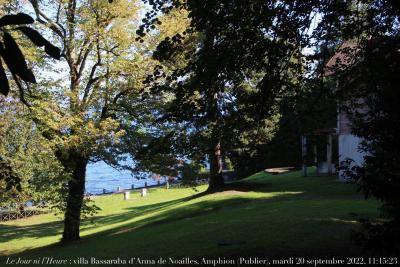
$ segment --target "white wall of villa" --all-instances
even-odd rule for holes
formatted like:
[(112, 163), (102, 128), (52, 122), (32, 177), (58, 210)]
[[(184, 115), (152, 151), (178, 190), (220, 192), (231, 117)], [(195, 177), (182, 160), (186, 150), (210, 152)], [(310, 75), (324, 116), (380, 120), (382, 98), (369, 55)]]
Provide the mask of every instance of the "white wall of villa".
[[(342, 112), (338, 112), (338, 123), (337, 127), (338, 131), (338, 145), (339, 163), (347, 159), (351, 159), (354, 161), (353, 164), (358, 166), (362, 164), (364, 155), (359, 149), (359, 146), (362, 141), (362, 139), (356, 136), (351, 133), (351, 123), (348, 118), (346, 114)], [(348, 179), (343, 171), (339, 171), (339, 179), (343, 181), (347, 181)]]

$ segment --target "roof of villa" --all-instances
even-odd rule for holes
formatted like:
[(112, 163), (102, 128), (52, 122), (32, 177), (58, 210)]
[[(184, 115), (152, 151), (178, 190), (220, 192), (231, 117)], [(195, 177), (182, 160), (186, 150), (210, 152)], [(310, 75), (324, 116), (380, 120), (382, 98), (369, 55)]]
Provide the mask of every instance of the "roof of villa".
[(325, 65), (324, 76), (330, 76), (334, 74), (339, 70), (340, 71), (344, 70), (347, 67), (355, 63), (356, 62), (357, 54), (359, 51), (359, 45), (354, 41), (346, 41), (338, 48), (336, 52), (329, 60)]

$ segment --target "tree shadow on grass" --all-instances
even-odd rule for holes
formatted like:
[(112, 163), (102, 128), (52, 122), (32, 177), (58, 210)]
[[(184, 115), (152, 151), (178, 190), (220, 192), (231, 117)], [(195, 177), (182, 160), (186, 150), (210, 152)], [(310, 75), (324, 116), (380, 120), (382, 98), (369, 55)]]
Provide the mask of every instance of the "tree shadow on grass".
[(55, 222), (43, 223), (39, 224), (23, 226), (19, 226), (4, 224), (0, 224), (0, 243), (4, 244), (4, 243), (12, 240), (27, 237), (32, 237), (39, 238), (47, 236), (53, 236), (61, 233), (62, 221), (57, 221)]
[[(98, 227), (116, 224), (121, 224), (113, 228), (96, 233), (84, 236), (81, 241), (71, 244), (55, 244), (40, 248), (31, 249), (13, 256), (24, 255), (51, 255), (46, 250), (57, 251), (58, 255), (63, 255), (62, 251), (56, 250), (59, 248), (76, 251), (74, 247), (85, 246), (97, 246), (97, 242), (107, 242), (108, 238), (121, 238), (125, 235), (129, 235), (157, 225), (172, 225), (180, 221), (207, 215), (226, 209), (236, 209), (249, 207), (255, 202), (265, 202), (292, 201), (300, 197), (304, 197), (310, 194), (320, 194), (321, 190), (332, 185), (332, 178), (325, 180), (316, 180), (321, 182), (322, 186), (317, 184), (316, 187), (304, 185), (305, 180), (299, 177), (299, 182), (286, 185), (285, 176), (282, 175), (282, 183), (270, 183), (269, 179), (264, 182), (255, 181), (235, 182), (227, 185), (224, 190), (232, 190), (246, 192), (252, 191), (257, 192), (281, 192), (281, 195), (255, 199), (240, 195), (233, 195), (226, 198), (217, 200), (207, 199), (197, 203), (193, 203), (183, 206), (178, 205), (208, 195), (204, 192), (195, 195), (164, 202), (136, 207), (126, 208), (127, 212), (106, 216), (96, 216), (83, 221), (82, 225), (84, 232)], [(0, 225), (0, 229), (6, 226), (5, 230), (0, 230), (0, 233), (6, 233), (6, 235), (0, 234), (0, 242), (4, 243), (14, 238), (33, 237), (38, 238), (57, 235), (61, 233), (62, 229), (62, 222), (53, 222), (38, 225), (28, 226), (20, 226)], [(307, 190), (300, 195), (294, 195), (287, 191), (298, 192), (303, 192), (306, 186)], [(149, 215), (149, 217), (139, 218), (135, 221), (131, 220), (144, 215)], [(313, 178), (305, 183), (315, 183), (314, 178)], [(278, 174), (273, 177), (280, 179)], [(73, 254), (77, 252), (70, 252)]]
[[(172, 206), (203, 196), (204, 194), (200, 193), (195, 195), (186, 197), (179, 199), (152, 204), (129, 208), (127, 209), (128, 211), (121, 214), (104, 216), (94, 216), (82, 220), (81, 226), (85, 231), (105, 225), (123, 222), (136, 217), (149, 213), (165, 209)], [(14, 239), (27, 238), (25, 237), (36, 238), (48, 237), (62, 234), (63, 221), (55, 221), (53, 222), (22, 226), (6, 224), (0, 224), (0, 243), (4, 244)]]
[[(180, 199), (138, 207), (129, 208), (127, 212), (120, 214), (105, 216), (100, 216), (85, 220), (82, 225), (84, 232), (98, 227), (126, 222), (128, 223), (114, 228), (85, 236), (79, 242), (68, 244), (57, 243), (39, 248), (29, 249), (12, 256), (31, 254), (35, 255), (44, 253), (48, 249), (66, 248), (71, 247), (88, 242), (89, 243), (100, 238), (106, 238), (132, 232), (137, 231), (158, 225), (169, 224), (184, 220), (211, 214), (211, 213), (226, 209), (233, 209), (242, 207), (249, 204), (254, 199), (234, 196), (232, 198), (215, 201), (209, 200), (180, 207), (169, 209), (175, 205), (197, 198), (204, 194), (200, 194)], [(28, 237), (39, 238), (57, 235), (61, 235), (62, 229), (62, 221), (27, 226), (19, 226), (1, 225), (1, 227), (6, 226), (2, 232), (11, 234), (1, 235), (0, 240), (3, 244), (15, 238), (21, 238)], [(127, 222), (137, 217), (153, 212), (158, 212), (153, 215), (133, 222)], [(283, 198), (286, 196), (282, 196), (278, 198)], [(91, 224), (90, 220), (95, 222)]]
[[(159, 212), (170, 207), (208, 195), (208, 192), (202, 192), (194, 195), (174, 200), (153, 204), (145, 205), (137, 207), (127, 208), (127, 212), (120, 214), (104, 216), (95, 216), (82, 220), (82, 230), (87, 231), (99, 227), (111, 224), (118, 224), (152, 212)], [(17, 238), (31, 237), (38, 238), (60, 235), (62, 232), (63, 221), (56, 221), (37, 225), (19, 226), (4, 224), (0, 224), (0, 243), (5, 243)], [(274, 175), (278, 180), (282, 177), (283, 184), (279, 186), (279, 182), (273, 184), (267, 180), (266, 182), (240, 181), (227, 184), (224, 188), (224, 191), (255, 192), (276, 192), (284, 189), (284, 191), (302, 192), (304, 189), (304, 180), (297, 183), (291, 182), (287, 187), (285, 181), (285, 174)], [(215, 211), (225, 208), (229, 208), (236, 205), (251, 202), (252, 199), (237, 197), (232, 197), (230, 200), (214, 202), (204, 202), (208, 205), (201, 205), (201, 208), (192, 205), (190, 217), (200, 215), (206, 212)], [(176, 219), (179, 220), (188, 215), (185, 211), (182, 216), (177, 216), (181, 213), (168, 211), (172, 216), (165, 222), (170, 222)], [(307, 186), (307, 192), (303, 193), (303, 198), (312, 193), (318, 193), (321, 189), (317, 186)], [(282, 197), (273, 197), (274, 201), (279, 201)], [(269, 198), (262, 201), (273, 201)], [(162, 222), (155, 220), (156, 225)], [(289, 198), (292, 196), (283, 196)], [(147, 223), (147, 220), (142, 223)], [(320, 177), (323, 179), (327, 177)]]
[[(282, 207), (289, 207), (290, 203), (285, 204), (284, 201), (292, 201), (296, 196), (288, 194), (284, 194), (267, 199), (254, 199), (245, 197), (235, 196), (225, 199), (220, 199), (216, 201), (209, 199), (187, 205), (161, 211), (151, 216), (94, 234), (86, 236), (77, 242), (69, 244), (55, 244), (40, 248), (35, 248), (12, 256), (15, 257), (21, 256), (25, 257), (34, 256), (38, 257), (49, 256), (62, 258), (82, 256), (93, 257), (106, 256), (108, 251), (123, 256), (128, 256), (135, 251), (131, 249), (137, 248), (138, 244), (143, 243), (138, 247), (143, 247), (160, 242), (159, 237), (160, 231), (168, 236), (174, 233), (164, 229), (175, 229), (175, 227), (186, 225), (186, 231), (191, 231), (189, 225), (193, 224), (193, 220), (206, 222), (211, 218), (220, 218), (223, 222), (225, 213), (212, 216), (217, 212), (232, 209), (243, 209), (237, 212), (228, 212), (231, 216), (235, 216), (234, 220), (240, 220), (242, 216), (247, 216), (254, 213), (248, 213), (246, 208), (251, 206), (255, 201), (268, 202), (282, 201)], [(132, 208), (132, 210), (122, 214), (113, 215), (102, 218), (104, 224), (112, 224), (132, 219), (132, 213), (137, 208)], [(247, 253), (252, 254), (250, 250), (251, 244), (245, 245), (236, 248), (235, 252), (238, 256)], [(218, 242), (220, 237), (212, 235), (208, 237), (210, 244), (218, 248)], [(179, 204), (179, 200), (169, 201), (169, 204), (161, 203), (162, 207), (171, 207), (175, 204)], [(147, 205), (150, 210), (155, 211), (156, 205)], [(309, 224), (319, 224), (318, 221), (313, 220), (306, 223)], [(341, 224), (346, 224), (338, 220), (330, 223)], [(196, 228), (193, 226), (193, 237), (196, 236)], [(139, 253), (152, 253), (149, 247), (150, 251), (144, 251)], [(264, 207), (258, 206), (258, 210), (262, 211)], [(182, 240), (184, 242), (196, 242), (196, 240), (188, 241)], [(209, 219), (201, 219), (202, 216), (209, 216), (213, 217), (203, 217)], [(187, 201), (186, 197), (180, 201)], [(258, 253), (253, 251), (253, 256)], [(305, 247), (303, 252), (308, 251)], [(144, 208), (142, 214), (146, 213)], [(274, 253), (274, 250), (267, 252)], [(155, 251), (155, 256), (159, 252)], [(210, 253), (216, 253), (211, 250)], [(225, 233), (229, 236), (229, 232)], [(264, 249), (264, 256), (266, 252)]]

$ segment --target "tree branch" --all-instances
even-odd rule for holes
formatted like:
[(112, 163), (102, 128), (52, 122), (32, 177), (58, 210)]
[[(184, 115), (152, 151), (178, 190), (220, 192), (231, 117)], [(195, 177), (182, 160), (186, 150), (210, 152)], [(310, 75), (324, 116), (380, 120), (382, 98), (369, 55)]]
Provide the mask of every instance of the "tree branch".
[(48, 27), (55, 33), (64, 40), (66, 35), (66, 31), (62, 24), (58, 22), (58, 16), (59, 12), (58, 10), (57, 17), (57, 22), (54, 22), (41, 11), (37, 0), (29, 0), (35, 12), (36, 16), (36, 20), (40, 23), (47, 26)]

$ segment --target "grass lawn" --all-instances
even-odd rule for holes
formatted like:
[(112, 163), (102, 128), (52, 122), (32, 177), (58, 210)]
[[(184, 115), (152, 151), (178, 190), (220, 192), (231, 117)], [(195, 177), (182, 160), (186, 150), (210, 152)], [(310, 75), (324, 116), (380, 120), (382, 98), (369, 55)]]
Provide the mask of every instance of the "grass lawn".
[(103, 210), (94, 217), (84, 220), (82, 226), (82, 240), (76, 243), (62, 246), (58, 244), (62, 230), (62, 222), (60, 217), (48, 214), (0, 224), (0, 265), (5, 264), (7, 258), (14, 259), (21, 257), (28, 259), (48, 257), (76, 260), (80, 257), (113, 258), (128, 258), (155, 259), (172, 257), (176, 259), (204, 257), (210, 258), (246, 256), (267, 256), (271, 257), (300, 256), (315, 256), (322, 257), (363, 255), (362, 251), (350, 241), (351, 230), (359, 228), (357, 218), (376, 218), (378, 214), (377, 208), (380, 204), (374, 200), (366, 201), (353, 185), (341, 183), (334, 177), (301, 176), (299, 172), (271, 175), (261, 172), (233, 184), (224, 192), (207, 195), (199, 195), (206, 187), (175, 189), (152, 189), (147, 197), (141, 198), (137, 192), (124, 202), (122, 194), (104, 196), (95, 198), (96, 204)]

